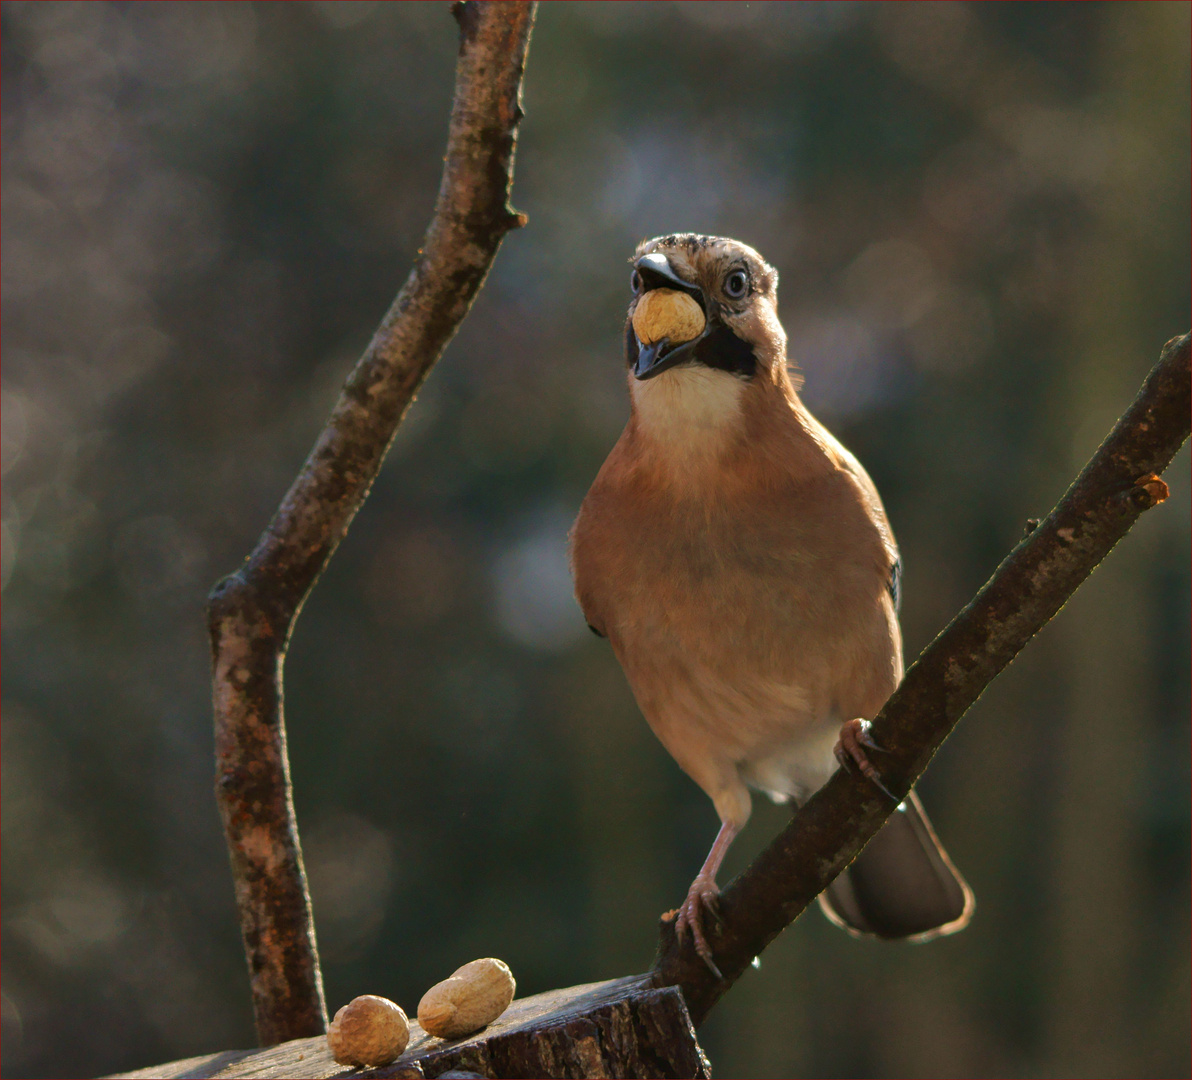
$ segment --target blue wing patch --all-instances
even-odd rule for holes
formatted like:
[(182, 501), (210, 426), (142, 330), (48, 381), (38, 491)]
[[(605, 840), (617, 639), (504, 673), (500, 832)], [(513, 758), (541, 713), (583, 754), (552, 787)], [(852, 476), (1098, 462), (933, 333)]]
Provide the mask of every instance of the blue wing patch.
[(901, 581), (902, 565), (899, 557), (895, 557), (890, 570), (890, 579), (887, 586), (897, 613), (900, 609), (901, 589)]

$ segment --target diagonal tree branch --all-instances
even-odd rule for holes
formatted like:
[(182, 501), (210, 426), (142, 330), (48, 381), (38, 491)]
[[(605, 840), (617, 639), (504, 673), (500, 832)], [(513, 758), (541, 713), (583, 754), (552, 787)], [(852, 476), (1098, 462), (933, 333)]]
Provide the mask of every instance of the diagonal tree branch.
[[(1188, 437), (1192, 410), (1189, 334), (1169, 341), (1137, 397), (1053, 511), (1006, 558), (990, 580), (920, 656), (874, 722), (873, 736), (888, 753), (882, 755), (882, 779), (891, 790), (905, 795), (965, 711), (1023, 647), (1051, 619), (1143, 512), (1167, 497), (1167, 486), (1158, 478)], [(663, 919), (659, 952), (650, 975), (655, 986), (677, 985), (682, 989), (694, 1022), (698, 1025), (749, 964), (850, 863), (893, 811), (893, 805), (859, 774), (838, 773), (798, 811), (789, 825), (721, 895), (722, 926), (709, 940), (725, 979), (718, 981), (691, 948), (678, 942), (670, 918)]]
[(206, 611), (212, 647), (217, 776), (216, 793), (228, 843), (259, 1038), (263, 1046), (324, 1032), (326, 1016), (313, 924), (292, 802), (283, 713), (282, 667), (289, 638), (304, 601), (366, 497), (405, 410), (468, 311), (487, 274), (505, 233), (526, 221), (508, 205), (518, 125), (522, 115), (519, 95), (536, 5), (509, 0), (475, 0), (453, 6), (460, 29), (460, 47), (444, 171), (432, 221), (409, 277), (349, 378), (327, 424), (269, 526), (242, 567), (213, 588)]

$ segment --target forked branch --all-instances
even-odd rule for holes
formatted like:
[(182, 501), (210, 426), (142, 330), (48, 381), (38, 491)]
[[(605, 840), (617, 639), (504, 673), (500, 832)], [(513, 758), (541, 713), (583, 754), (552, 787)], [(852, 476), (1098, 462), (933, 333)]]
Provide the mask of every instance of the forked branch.
[(521, 116), (520, 93), (535, 5), (514, 0), (473, 0), (453, 7), (460, 29), (460, 47), (444, 171), (432, 220), (410, 275), (348, 380), (327, 424), (269, 526), (242, 567), (213, 588), (206, 611), (212, 646), (217, 772), (216, 793), (228, 843), (259, 1039), (264, 1046), (325, 1031), (326, 1014), (314, 932), (291, 795), (283, 713), (282, 668), (287, 645), (300, 608), (366, 497), (405, 410), (468, 311), (485, 278), (505, 233), (526, 221), (508, 206), (517, 130)]

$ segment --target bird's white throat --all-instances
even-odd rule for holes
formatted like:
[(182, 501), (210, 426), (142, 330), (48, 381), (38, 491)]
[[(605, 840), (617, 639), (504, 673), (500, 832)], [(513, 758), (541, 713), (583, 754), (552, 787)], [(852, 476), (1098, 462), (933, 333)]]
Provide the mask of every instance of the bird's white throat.
[(745, 386), (738, 377), (723, 371), (701, 366), (681, 366), (643, 381), (630, 377), (631, 391), (635, 409), (642, 430), (661, 446), (688, 453), (717, 452), (734, 432), (740, 415)]

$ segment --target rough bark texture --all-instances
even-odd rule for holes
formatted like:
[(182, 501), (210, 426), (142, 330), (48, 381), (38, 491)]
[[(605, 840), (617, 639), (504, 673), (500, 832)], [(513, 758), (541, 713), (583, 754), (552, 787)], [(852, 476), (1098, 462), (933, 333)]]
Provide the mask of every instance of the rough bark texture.
[(309, 900), (291, 797), (283, 713), (282, 669), (287, 644), (301, 606), (368, 493), (404, 411), (470, 308), (506, 232), (525, 222), (508, 204), (518, 123), (521, 118), (520, 91), (535, 5), (496, 1), (455, 5), (461, 44), (444, 170), (433, 218), (411, 274), (350, 377), (308, 460), (246, 563), (212, 590), (207, 613), (212, 646), (217, 770), (216, 793), (229, 847), (242, 933), (249, 966), (257, 1030), (262, 1046), (325, 1031), (326, 1015)]
[(324, 1037), (297, 1040), (265, 1050), (228, 1052), (189, 1059), (121, 1075), (128, 1078), (201, 1078), (205, 1080), (247, 1078), (337, 1077), (431, 1078), (461, 1076), (500, 1078), (587, 1078), (591, 1077), (702, 1078), (710, 1075), (708, 1062), (698, 1044), (681, 994), (676, 988), (652, 989), (645, 975), (552, 991), (514, 1002), (499, 1019), (479, 1034), (449, 1044), (426, 1035), (412, 1019), (410, 1044), (401, 1059), (386, 1067), (357, 1071), (335, 1063)]
[[(1158, 478), (1189, 435), (1192, 400), (1188, 335), (1169, 341), (1137, 397), (1053, 511), (1008, 555), (989, 581), (920, 656), (874, 722), (873, 737), (887, 752), (879, 755), (884, 784), (896, 795), (905, 795), (953, 727), (993, 679), (1060, 608), (1143, 512), (1167, 497), (1167, 486)], [(680, 986), (697, 1026), (753, 959), (847, 866), (888, 817), (896, 805), (858, 774), (838, 773), (797, 812), (789, 826), (720, 896), (722, 923), (709, 937), (723, 980), (716, 979), (687, 943), (678, 943), (670, 918), (663, 918), (659, 951), (651, 976), (655, 986)]]

